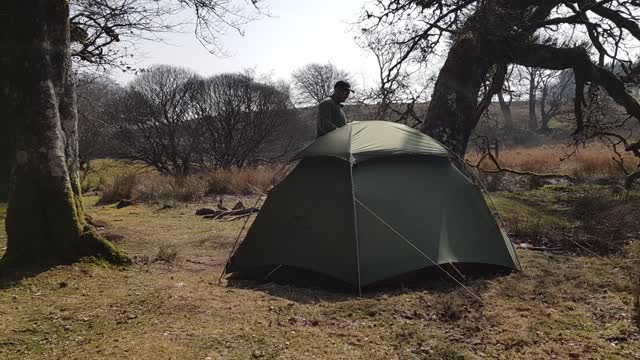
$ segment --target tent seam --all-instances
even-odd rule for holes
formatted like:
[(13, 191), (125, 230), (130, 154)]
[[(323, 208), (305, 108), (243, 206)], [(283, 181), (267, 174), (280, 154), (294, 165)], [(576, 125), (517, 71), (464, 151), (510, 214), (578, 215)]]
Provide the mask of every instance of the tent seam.
[(357, 216), (356, 207), (355, 191), (353, 175), (353, 169), (354, 161), (352, 151), (352, 127), (350, 127), (349, 132), (349, 155), (350, 177), (351, 186), (352, 204), (354, 231), (356, 243), (356, 256), (358, 288), (358, 293), (360, 297), (362, 294), (361, 279), (360, 258), (359, 237)]

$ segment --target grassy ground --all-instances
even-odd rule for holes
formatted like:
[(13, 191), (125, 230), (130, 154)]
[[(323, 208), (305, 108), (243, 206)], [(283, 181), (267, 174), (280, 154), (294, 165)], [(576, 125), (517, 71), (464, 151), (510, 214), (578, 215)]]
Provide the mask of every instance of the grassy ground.
[[(218, 286), (216, 282), (242, 222), (204, 221), (193, 215), (199, 204), (184, 205), (162, 210), (160, 205), (136, 205), (117, 210), (113, 205), (96, 206), (97, 196), (86, 198), (88, 212), (101, 222), (100, 230), (135, 258), (135, 264), (126, 268), (116, 268), (89, 263), (58, 267), (15, 283), (5, 280), (0, 281), (0, 353), (1, 359), (293, 359), (551, 359), (640, 359), (640, 337), (632, 322), (633, 302), (633, 265), (624, 251), (612, 256), (574, 256), (518, 250), (525, 271), (501, 277), (470, 279), (466, 284), (483, 298), (484, 303), (474, 299), (462, 289), (447, 282), (428, 283), (419, 288), (400, 287), (366, 294), (362, 297), (307, 288), (296, 288), (283, 285), (246, 283)], [(524, 218), (551, 220), (550, 215), (561, 204), (551, 201), (547, 192), (516, 195), (496, 194), (497, 205), (504, 215), (523, 214)], [(0, 230), (0, 249), (4, 247), (5, 236)], [(237, 199), (226, 197), (227, 206)]]

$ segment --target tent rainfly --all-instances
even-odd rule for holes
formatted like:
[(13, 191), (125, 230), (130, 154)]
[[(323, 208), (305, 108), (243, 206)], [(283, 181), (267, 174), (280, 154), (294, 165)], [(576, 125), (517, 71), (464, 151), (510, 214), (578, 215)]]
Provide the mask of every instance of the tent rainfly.
[(260, 268), (274, 268), (284, 265), (323, 273), (360, 288), (373, 283), (427, 267), (451, 263), (489, 264), (512, 269), (520, 269), (514, 246), (501, 230), (477, 187), (452, 164), (453, 155), (438, 142), (416, 130), (400, 124), (380, 121), (351, 122), (319, 138), (294, 158), (301, 160), (292, 172), (271, 190), (259, 214), (242, 242), (226, 266), (227, 273), (248, 271)]

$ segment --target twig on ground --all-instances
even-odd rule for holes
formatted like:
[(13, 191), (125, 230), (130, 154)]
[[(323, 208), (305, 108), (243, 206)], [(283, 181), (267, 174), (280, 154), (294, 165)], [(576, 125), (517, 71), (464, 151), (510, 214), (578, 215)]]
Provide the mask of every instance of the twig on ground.
[(252, 213), (248, 213), (246, 214), (238, 215), (230, 218), (221, 220), (221, 221), (225, 222), (229, 222), (237, 220), (242, 218), (247, 217), (252, 215)]
[(553, 247), (553, 248), (541, 246), (534, 246), (527, 244), (516, 244), (517, 249), (518, 248), (525, 249), (535, 251), (544, 251), (542, 252), (548, 251), (552, 252), (555, 251), (559, 251), (562, 249), (559, 247)]
[(220, 220), (228, 216), (237, 216), (226, 220), (231, 221), (238, 219), (242, 217), (251, 215), (253, 213), (259, 212), (259, 208), (252, 207), (248, 208), (233, 210), (229, 210), (211, 214), (203, 216), (203, 219), (215, 219)]

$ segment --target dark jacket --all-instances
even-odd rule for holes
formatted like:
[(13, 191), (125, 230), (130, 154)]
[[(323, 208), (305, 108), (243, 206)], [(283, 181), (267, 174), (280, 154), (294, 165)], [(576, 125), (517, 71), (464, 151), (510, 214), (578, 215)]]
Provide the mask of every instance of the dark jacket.
[(317, 124), (316, 137), (319, 137), (329, 132), (345, 125), (346, 125), (346, 117), (341, 104), (331, 97), (329, 97), (318, 104), (318, 119)]

